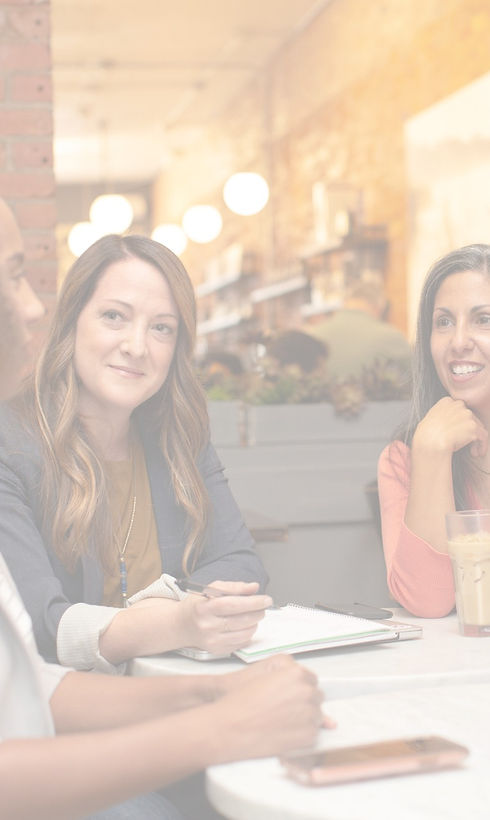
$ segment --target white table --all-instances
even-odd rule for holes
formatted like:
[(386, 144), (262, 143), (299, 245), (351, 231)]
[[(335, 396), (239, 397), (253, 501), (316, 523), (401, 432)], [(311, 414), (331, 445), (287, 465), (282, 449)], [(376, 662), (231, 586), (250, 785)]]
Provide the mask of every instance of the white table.
[(375, 820), (488, 820), (490, 812), (490, 688), (487, 684), (452, 685), (365, 695), (328, 702), (328, 712), (338, 720), (338, 728), (322, 734), (319, 746), (328, 748), (400, 737), (411, 737), (422, 734), (440, 734), (467, 746), (471, 753), (462, 769), (388, 778), (327, 787), (312, 788), (299, 785), (286, 777), (278, 760), (274, 758), (241, 762), (210, 768), (207, 773), (207, 794), (216, 809), (232, 820)]
[[(423, 627), (423, 638), (399, 642), (368, 645), (296, 655), (297, 660), (315, 672), (328, 699), (349, 697), (372, 692), (380, 692), (417, 686), (438, 686), (442, 684), (490, 682), (490, 638), (467, 638), (459, 635), (456, 615), (438, 619), (416, 619), (403, 610), (394, 609), (394, 619), (419, 624)], [(199, 662), (171, 654), (135, 659), (131, 665), (131, 674), (135, 675), (223, 673), (244, 667), (241, 661), (229, 659), (209, 662)]]

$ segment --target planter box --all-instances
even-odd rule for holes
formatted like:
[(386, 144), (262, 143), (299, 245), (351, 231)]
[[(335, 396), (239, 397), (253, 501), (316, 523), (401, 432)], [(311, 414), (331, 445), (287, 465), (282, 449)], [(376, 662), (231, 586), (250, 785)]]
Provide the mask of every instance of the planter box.
[(210, 406), (213, 438), (226, 469), (236, 499), (243, 509), (255, 511), (288, 526), (289, 538), (286, 543), (257, 545), (271, 577), (271, 593), (281, 600), (293, 598), (309, 605), (323, 598), (353, 600), (384, 604), (389, 602), (381, 544), (366, 488), (375, 479), (379, 454), (407, 413), (407, 402), (377, 402), (368, 404), (357, 418), (349, 419), (337, 416), (331, 404), (291, 405), (264, 405), (245, 408), (238, 403), (230, 403), (218, 409), (216, 402)]

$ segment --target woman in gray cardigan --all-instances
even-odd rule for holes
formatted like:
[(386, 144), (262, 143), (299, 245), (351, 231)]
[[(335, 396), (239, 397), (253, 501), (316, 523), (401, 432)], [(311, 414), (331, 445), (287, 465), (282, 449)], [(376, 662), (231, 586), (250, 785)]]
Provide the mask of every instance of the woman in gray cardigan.
[[(271, 598), (260, 593), (267, 579), (210, 441), (205, 397), (195, 377), (192, 362), (196, 317), (193, 286), (179, 259), (165, 247), (143, 236), (106, 236), (94, 244), (74, 264), (63, 284), (47, 343), (39, 359), (35, 379), (14, 404), (2, 409), (0, 419), (0, 537), (2, 551), (33, 621), (38, 645), (44, 656), (78, 668), (113, 669), (134, 656), (193, 646), (224, 654), (248, 643)], [(182, 594), (174, 578), (184, 575), (203, 584), (215, 583), (229, 594), (213, 598)]]
[[(312, 743), (321, 720), (321, 695), (314, 675), (286, 656), (272, 658), (232, 674), (134, 678), (81, 673), (44, 662), (36, 651), (31, 624), (4, 561), (0, 555), (0, 811), (2, 818), (61, 820), (91, 816), (100, 820), (183, 820), (181, 814), (162, 793), (151, 791), (210, 765), (251, 756), (278, 754)], [(12, 213), (0, 198), (0, 396), (9, 396), (18, 388), (33, 324), (44, 311), (24, 277), (22, 241)], [(208, 817), (207, 809), (200, 802), (191, 816)], [(188, 794), (191, 785), (187, 779), (180, 787)]]

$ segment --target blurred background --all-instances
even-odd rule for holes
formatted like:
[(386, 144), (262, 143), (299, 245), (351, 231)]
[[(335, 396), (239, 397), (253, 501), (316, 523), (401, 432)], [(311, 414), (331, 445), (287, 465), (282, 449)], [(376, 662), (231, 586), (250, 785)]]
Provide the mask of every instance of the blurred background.
[[(487, 0), (178, 0), (0, 0), (0, 193), (13, 207), (25, 237), (28, 275), (48, 306), (54, 304), (57, 287), (77, 254), (103, 233), (131, 231), (153, 235), (181, 257), (195, 284), (198, 308), (198, 354), (206, 364), (212, 435), (271, 578), (270, 591), (278, 599), (311, 603), (329, 597), (389, 604), (380, 538), (375, 476), (377, 457), (406, 412), (410, 386), (406, 377), (418, 292), (427, 268), (439, 255), (468, 242), (490, 242), (490, 8)], [(370, 303), (361, 315), (361, 297)]]
[[(430, 261), (453, 247), (473, 241), (487, 241), (490, 216), (490, 12), (487, 0), (249, 0), (179, 0), (67, 0), (2, 2), (0, 6), (0, 189), (13, 205), (24, 229), (32, 278), (48, 300), (77, 253), (100, 232), (126, 230), (153, 233), (180, 255), (197, 288), (200, 346), (234, 346), (260, 332), (292, 326), (308, 329), (339, 304), (353, 279), (373, 281), (388, 296), (388, 321), (410, 336), (419, 286)], [(124, 200), (96, 200), (108, 194), (124, 195)]]

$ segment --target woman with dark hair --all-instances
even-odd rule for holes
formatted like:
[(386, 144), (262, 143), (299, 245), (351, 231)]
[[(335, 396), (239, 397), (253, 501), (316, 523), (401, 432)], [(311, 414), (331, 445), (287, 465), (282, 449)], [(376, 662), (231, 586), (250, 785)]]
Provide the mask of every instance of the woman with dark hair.
[[(78, 668), (109, 669), (135, 656), (191, 646), (225, 654), (248, 643), (271, 598), (257, 594), (267, 578), (224, 477), (222, 467), (210, 443), (205, 397), (194, 373), (192, 361), (196, 322), (193, 286), (179, 259), (163, 245), (141, 236), (106, 236), (94, 244), (75, 262), (62, 287), (48, 340), (40, 356), (34, 382), (14, 405), (1, 409), (0, 462), (0, 532), (4, 556), (33, 620), (39, 648), (45, 656)], [(205, 585), (216, 581), (229, 594), (213, 598), (182, 594), (174, 580), (183, 574)]]
[(445, 529), (445, 514), (455, 509), (490, 508), (490, 450), (487, 445), (490, 426), (490, 245), (476, 244), (453, 251), (435, 263), (429, 272), (421, 294), (414, 359), (413, 395), (408, 425), (401, 435), (384, 450), (379, 461), (378, 478), (384, 545), (389, 587), (394, 598), (415, 615), (434, 617), (446, 615), (454, 607), (455, 597)]

